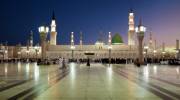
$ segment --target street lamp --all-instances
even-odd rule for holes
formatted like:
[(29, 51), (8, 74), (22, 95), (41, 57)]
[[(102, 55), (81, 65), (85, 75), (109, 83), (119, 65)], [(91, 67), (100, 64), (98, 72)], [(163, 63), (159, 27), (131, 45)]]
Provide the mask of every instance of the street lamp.
[(155, 62), (156, 56), (157, 51), (155, 50), (153, 50), (153, 54), (154, 58), (153, 57), (153, 62)]
[(29, 52), (31, 51), (27, 50), (26, 51), (27, 57), (27, 61), (29, 61), (29, 57), (27, 56), (29, 56)]
[(109, 64), (111, 64), (111, 52), (112, 46), (110, 45), (108, 46), (109, 54)]
[(37, 57), (39, 50), (39, 46), (35, 46), (36, 58), (37, 61)]
[(163, 60), (166, 52), (164, 51), (162, 52), (163, 58)]
[(45, 53), (46, 55), (46, 41), (47, 35), (49, 31), (49, 28), (45, 26), (40, 26), (39, 29), (40, 37), (41, 51), (41, 56), (43, 60), (46, 56)]
[(74, 58), (74, 48), (75, 50), (74, 41), (74, 32), (71, 32), (71, 45), (72, 57), (72, 61)]
[(21, 56), (21, 52), (19, 51), (18, 51), (18, 56), (19, 60), (21, 57), (20, 54)]
[(7, 50), (4, 50), (4, 55), (3, 59), (5, 59), (5, 57), (7, 54)]
[(71, 45), (72, 57), (72, 61), (74, 58), (74, 52), (75, 46), (73, 45)]
[(149, 47), (148, 46), (144, 46), (145, 52), (145, 58), (147, 63), (147, 59), (148, 53), (147, 55)]
[(139, 58), (138, 56), (139, 60), (139, 63), (142, 64), (143, 64), (143, 46), (142, 45), (144, 37), (144, 32), (145, 34), (146, 28), (142, 25), (141, 18), (138, 26), (137, 28), (136, 26), (135, 32), (136, 30), (138, 41), (139, 41), (139, 45), (138, 50), (139, 48), (138, 52), (139, 50)]
[(108, 44), (109, 56), (109, 65), (111, 62), (111, 53), (112, 45), (111, 47), (112, 41), (111, 32), (109, 32), (108, 39)]

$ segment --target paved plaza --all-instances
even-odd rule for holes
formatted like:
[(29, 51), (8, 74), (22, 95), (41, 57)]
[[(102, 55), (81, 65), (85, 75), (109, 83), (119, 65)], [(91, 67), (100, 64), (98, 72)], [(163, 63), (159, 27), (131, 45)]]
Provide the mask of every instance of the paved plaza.
[(10, 63), (0, 64), (0, 100), (7, 99), (13, 100), (16, 99), (25, 99), (48, 100), (158, 100), (162, 99), (173, 100), (180, 99), (180, 66), (156, 65), (152, 65), (142, 66), (140, 69), (135, 66), (130, 64), (124, 65), (120, 64), (116, 65), (98, 64), (93, 64), (89, 67), (86, 66), (86, 64), (82, 64), (70, 63), (66, 69), (59, 69), (59, 65), (39, 66), (35, 63), (16, 63), (18, 64)]

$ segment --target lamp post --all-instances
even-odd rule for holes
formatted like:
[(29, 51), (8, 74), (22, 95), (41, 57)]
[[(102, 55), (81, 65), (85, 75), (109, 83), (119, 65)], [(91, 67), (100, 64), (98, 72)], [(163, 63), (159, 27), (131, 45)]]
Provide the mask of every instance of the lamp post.
[(111, 64), (111, 53), (112, 45), (111, 47), (112, 41), (111, 32), (109, 32), (108, 39), (108, 44), (109, 56), (109, 64)]
[(148, 54), (147, 55), (149, 47), (148, 46), (144, 46), (145, 52), (145, 59), (147, 64), (147, 60)]
[(39, 50), (39, 46), (35, 46), (36, 57), (36, 61), (38, 57), (37, 57)]
[(74, 52), (75, 46), (71, 46), (71, 50), (72, 52), (71, 55), (73, 61), (74, 58)]
[(162, 57), (164, 61), (165, 55), (165, 53), (167, 52), (163, 51), (162, 54), (163, 57)]
[(5, 57), (7, 54), (7, 50), (5, 48), (4, 52), (3, 56), (4, 55), (3, 57), (4, 61), (6, 57)]
[(16, 53), (18, 54), (18, 58), (21, 59), (21, 52), (19, 51)]
[(74, 58), (74, 48), (75, 50), (74, 41), (74, 32), (71, 32), (71, 48), (72, 54), (71, 52), (72, 61)]
[(46, 40), (48, 32), (49, 32), (49, 28), (45, 26), (40, 26), (39, 28), (40, 38), (41, 52), (41, 59), (45, 59), (46, 55)]
[(111, 52), (112, 46), (108, 46), (109, 54), (109, 64), (111, 64)]
[(138, 26), (137, 28), (136, 26), (136, 31), (139, 44), (138, 49), (138, 55), (139, 63), (142, 64), (143, 64), (144, 60), (143, 59), (143, 48), (142, 43), (143, 45), (144, 34), (146, 30), (146, 28), (142, 25), (141, 18)]
[(179, 59), (180, 55), (179, 42), (179, 40), (176, 40), (176, 59)]
[(166, 54), (165, 49), (165, 43), (163, 41), (162, 46), (162, 55), (164, 57), (162, 57), (164, 61), (165, 52)]
[(179, 59), (179, 56), (180, 50), (176, 50), (176, 59)]
[(155, 60), (157, 51), (155, 50), (153, 51), (154, 55), (153, 54), (154, 58), (153, 63)]
[(27, 61), (29, 61), (29, 50), (26, 51), (27, 57)]

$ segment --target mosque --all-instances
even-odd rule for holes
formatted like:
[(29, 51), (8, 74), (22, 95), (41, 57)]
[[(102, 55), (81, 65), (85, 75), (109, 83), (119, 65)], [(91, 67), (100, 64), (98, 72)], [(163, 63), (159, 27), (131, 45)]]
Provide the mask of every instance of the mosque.
[[(53, 58), (57, 58), (61, 57), (69, 59), (74, 59), (72, 58), (79, 59), (91, 58), (94, 59), (107, 58), (111, 58), (136, 59), (138, 54), (138, 51), (137, 36), (135, 32), (135, 27), (134, 14), (133, 10), (129, 10), (129, 20), (128, 24), (129, 26), (127, 36), (128, 34), (128, 44), (123, 43), (123, 39), (119, 33), (118, 35), (118, 33), (113, 36), (112, 36), (110, 31), (107, 35), (108, 39), (106, 44), (101, 40), (96, 41), (94, 44), (83, 44), (83, 38), (82, 33), (80, 33), (80, 37), (79, 44), (75, 44), (74, 41), (74, 32), (71, 32), (70, 43), (69, 45), (58, 45), (57, 42), (57, 37), (58, 33), (56, 30), (56, 20), (54, 12), (52, 18), (52, 19), (50, 27), (50, 32), (48, 27), (41, 26), (39, 29), (41, 40), (40, 38), (41, 43), (40, 44), (44, 46), (33, 45), (33, 36), (31, 31), (30, 37), (26, 46), (22, 46), (19, 44), (15, 46), (0, 45), (1, 50), (0, 51), (0, 58), (6, 59), (11, 58), (41, 58), (41, 57), (50, 59)], [(179, 42), (177, 39), (177, 43), (178, 45), (175, 47), (166, 47), (165, 49), (165, 45), (163, 42), (163, 45), (158, 48), (157, 49), (156, 43), (157, 42), (152, 39), (152, 34), (150, 33), (149, 39), (149, 43), (146, 44), (148, 45), (144, 45), (144, 49), (143, 51), (144, 57), (157, 57), (155, 58), (162, 57), (175, 57), (177, 52), (175, 49), (179, 50)], [(46, 36), (47, 38), (47, 33), (50, 33), (50, 40), (48, 42), (46, 38)]]

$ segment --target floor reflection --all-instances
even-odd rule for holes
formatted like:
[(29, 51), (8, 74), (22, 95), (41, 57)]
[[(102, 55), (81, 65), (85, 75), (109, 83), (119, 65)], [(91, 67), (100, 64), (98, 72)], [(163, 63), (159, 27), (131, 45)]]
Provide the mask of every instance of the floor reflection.
[(29, 67), (29, 63), (27, 63), (25, 67), (26, 69), (26, 77), (28, 80), (29, 76), (30, 68)]
[(38, 64), (34, 64), (34, 77), (35, 81), (38, 81), (39, 79), (39, 66), (36, 65)]
[(145, 81), (148, 81), (149, 79), (148, 80), (149, 76), (149, 65), (145, 66), (144, 66), (143, 70), (143, 74)]

